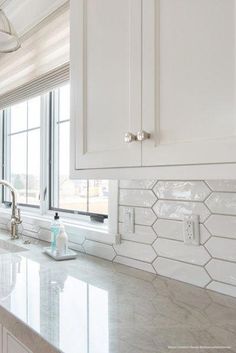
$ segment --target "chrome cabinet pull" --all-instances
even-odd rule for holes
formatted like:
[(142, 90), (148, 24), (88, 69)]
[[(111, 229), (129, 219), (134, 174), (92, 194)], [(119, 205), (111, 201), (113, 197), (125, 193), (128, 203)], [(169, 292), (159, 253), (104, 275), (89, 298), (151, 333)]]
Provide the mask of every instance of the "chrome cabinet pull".
[(137, 136), (137, 140), (139, 141), (143, 141), (149, 139), (150, 139), (151, 135), (150, 133), (146, 133), (148, 132), (141, 130), (143, 131), (138, 131)]
[(132, 142), (137, 140), (137, 136), (129, 132), (126, 132), (124, 138), (124, 142), (127, 143), (132, 143)]

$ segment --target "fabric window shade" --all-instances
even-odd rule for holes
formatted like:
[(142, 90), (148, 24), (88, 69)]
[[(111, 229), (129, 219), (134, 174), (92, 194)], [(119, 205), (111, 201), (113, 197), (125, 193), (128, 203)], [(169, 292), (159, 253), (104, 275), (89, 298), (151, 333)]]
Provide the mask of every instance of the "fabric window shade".
[(27, 35), (22, 41), (22, 45), (20, 49), (14, 53), (4, 54), (0, 56), (0, 109), (28, 98), (45, 92), (69, 80), (69, 45), (70, 47), (69, 30), (70, 25), (69, 18), (69, 6), (67, 5), (60, 9), (40, 24), (32, 33)]

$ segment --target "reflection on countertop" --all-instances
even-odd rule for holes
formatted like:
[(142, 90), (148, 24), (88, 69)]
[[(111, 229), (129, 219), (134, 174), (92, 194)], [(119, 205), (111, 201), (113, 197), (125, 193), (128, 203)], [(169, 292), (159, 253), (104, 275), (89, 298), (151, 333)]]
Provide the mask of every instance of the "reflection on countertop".
[[(236, 352), (236, 299), (161, 277), (123, 266), (80, 254), (77, 260), (56, 263), (41, 253), (42, 248), (35, 246), (33, 250), (18, 254), (0, 254), (0, 305), (2, 306), (37, 332), (46, 340), (65, 353), (166, 353), (175, 346), (209, 346), (193, 351), (205, 353), (209, 352), (214, 353), (220, 350), (208, 348), (215, 346), (232, 347), (222, 348), (220, 352)], [(177, 352), (188, 352), (185, 347)]]

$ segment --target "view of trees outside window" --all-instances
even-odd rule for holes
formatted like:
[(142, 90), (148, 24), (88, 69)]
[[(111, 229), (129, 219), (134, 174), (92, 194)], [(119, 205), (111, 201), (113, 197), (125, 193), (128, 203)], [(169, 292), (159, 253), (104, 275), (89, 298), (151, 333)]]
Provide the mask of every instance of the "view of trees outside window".
[(7, 148), (7, 156), (5, 166), (9, 180), (18, 191), (18, 203), (27, 204), (38, 206), (40, 201), (39, 199), (40, 189), (40, 97), (37, 97), (25, 102), (12, 106), (9, 110), (8, 120), (6, 122), (9, 128), (8, 129), (6, 144)]
[[(52, 159), (51, 168), (51, 179), (49, 187), (51, 196), (50, 205), (51, 209), (59, 209), (74, 212), (82, 212), (108, 215), (108, 180), (71, 180), (69, 176), (70, 142), (70, 86), (68, 84), (53, 91), (51, 95), (53, 110), (52, 115), (49, 120), (51, 125), (51, 144), (52, 150), (50, 151)], [(4, 178), (10, 181), (18, 191), (18, 203), (33, 206), (40, 206), (40, 164), (42, 156), (40, 154), (40, 133), (41, 97), (39, 96), (26, 101), (12, 106), (4, 111), (5, 136), (4, 147), (5, 145), (4, 160)], [(4, 196), (4, 201), (11, 201), (7, 189)], [(41, 163), (46, 166), (48, 162), (48, 157)], [(49, 124), (47, 124), (47, 129), (49, 129)]]
[[(58, 113), (55, 119), (53, 132), (54, 130), (54, 161), (57, 160), (58, 168), (54, 168), (54, 187), (56, 184), (57, 179), (58, 181), (58, 190), (54, 190), (53, 194), (52, 207), (61, 209), (103, 214), (108, 214), (108, 180), (71, 180), (69, 177), (69, 156), (70, 132), (69, 134), (70, 91), (69, 84), (60, 88), (54, 92), (57, 97), (56, 101), (58, 102)], [(55, 175), (55, 170), (57, 170), (59, 175)]]

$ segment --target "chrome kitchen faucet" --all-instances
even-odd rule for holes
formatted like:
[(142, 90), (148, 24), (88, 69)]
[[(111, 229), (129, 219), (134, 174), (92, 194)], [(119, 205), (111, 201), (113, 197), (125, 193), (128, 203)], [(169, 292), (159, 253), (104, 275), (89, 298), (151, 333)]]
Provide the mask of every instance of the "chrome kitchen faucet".
[(11, 224), (11, 231), (10, 229), (11, 238), (12, 240), (17, 239), (19, 238), (18, 231), (18, 227), (22, 222), (21, 217), (20, 210), (17, 206), (17, 192), (16, 190), (11, 184), (4, 180), (0, 180), (0, 185), (2, 185), (10, 189), (12, 197), (12, 205)]

